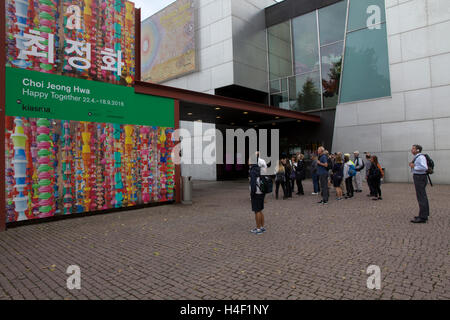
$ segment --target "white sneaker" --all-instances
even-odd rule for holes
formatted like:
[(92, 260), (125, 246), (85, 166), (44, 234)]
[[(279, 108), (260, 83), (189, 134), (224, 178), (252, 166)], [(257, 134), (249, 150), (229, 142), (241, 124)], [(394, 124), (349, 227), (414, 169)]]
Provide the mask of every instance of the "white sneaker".
[(313, 192), (312, 195), (318, 195), (318, 193)]

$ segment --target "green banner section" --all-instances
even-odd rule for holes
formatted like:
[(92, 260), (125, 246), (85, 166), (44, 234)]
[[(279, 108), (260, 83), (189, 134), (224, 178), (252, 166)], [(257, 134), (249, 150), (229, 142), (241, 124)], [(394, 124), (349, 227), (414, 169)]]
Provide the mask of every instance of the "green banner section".
[(100, 82), (38, 72), (21, 69), (6, 67), (6, 116), (16, 116), (96, 122), (167, 127), (174, 127), (174, 101), (171, 99), (139, 94), (134, 93), (134, 88)]

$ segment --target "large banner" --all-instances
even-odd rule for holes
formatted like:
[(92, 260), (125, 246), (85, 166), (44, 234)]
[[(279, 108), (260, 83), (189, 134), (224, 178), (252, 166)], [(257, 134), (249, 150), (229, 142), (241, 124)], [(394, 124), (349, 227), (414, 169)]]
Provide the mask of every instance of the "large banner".
[(7, 0), (6, 123), (6, 151), (5, 155), (6, 203), (7, 222), (11, 222), (87, 212), (174, 200), (175, 168), (171, 156), (173, 147), (172, 136), (174, 124), (174, 103), (171, 99), (135, 94), (132, 86), (134, 79), (134, 4), (121, 0)]
[(193, 0), (179, 0), (142, 22), (141, 27), (141, 76), (143, 81), (158, 83), (171, 79), (196, 70), (195, 33), (195, 14)]
[(7, 58), (6, 65), (36, 71), (70, 76), (126, 85), (132, 85), (135, 74), (134, 3), (122, 0), (6, 0), (6, 6)]
[(68, 119), (81, 121), (110, 122), (124, 124), (148, 125), (170, 127), (174, 125), (174, 104), (172, 99), (145, 95), (135, 93), (133, 88), (105, 83), (14, 68), (6, 67), (6, 114), (11, 116), (40, 117), (59, 119)]

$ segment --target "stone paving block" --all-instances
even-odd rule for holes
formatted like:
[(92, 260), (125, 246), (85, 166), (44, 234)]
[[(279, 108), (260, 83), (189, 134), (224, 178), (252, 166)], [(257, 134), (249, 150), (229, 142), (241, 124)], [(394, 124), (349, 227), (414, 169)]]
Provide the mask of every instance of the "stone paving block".
[[(247, 182), (194, 182), (193, 205), (170, 205), (20, 227), (0, 233), (0, 299), (92, 299), (195, 299), (328, 299), (450, 299), (449, 253), (450, 235), (447, 228), (450, 224), (450, 186), (438, 185), (427, 189), (431, 208), (431, 215), (428, 224), (414, 225), (408, 221), (419, 212), (413, 184), (382, 184), (383, 200), (373, 201), (365, 196), (368, 188), (351, 199), (335, 202), (332, 189), (328, 206), (317, 205), (318, 196), (311, 195), (312, 187), (311, 180), (303, 182), (306, 195), (286, 200), (277, 200), (267, 194), (264, 211), (267, 230), (262, 236), (249, 233), (254, 226), (254, 215), (251, 211)], [(81, 267), (81, 290), (66, 289), (67, 267), (74, 264)], [(381, 290), (369, 290), (366, 285), (368, 276), (366, 272), (368, 265), (378, 265), (381, 270)]]

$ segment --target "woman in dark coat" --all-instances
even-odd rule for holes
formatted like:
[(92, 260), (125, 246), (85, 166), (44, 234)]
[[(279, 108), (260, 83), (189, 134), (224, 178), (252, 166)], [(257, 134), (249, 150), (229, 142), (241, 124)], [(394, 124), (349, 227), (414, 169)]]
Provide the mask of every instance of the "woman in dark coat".
[(306, 168), (304, 160), (304, 156), (303, 154), (299, 154), (297, 158), (296, 173), (296, 181), (298, 190), (297, 195), (304, 195), (304, 192), (302, 182), (306, 177)]
[(275, 173), (275, 181), (276, 187), (275, 191), (276, 199), (278, 199), (279, 189), (280, 185), (281, 185), (283, 192), (283, 200), (287, 198), (286, 195), (286, 183), (285, 170), (284, 166), (281, 161), (278, 161), (276, 169), (274, 173)]
[(371, 199), (373, 200), (382, 200), (381, 193), (381, 187), (382, 169), (378, 162), (378, 160), (377, 156), (372, 156), (371, 159), (371, 164), (368, 175), (368, 181), (372, 188), (371, 187), (373, 194), (374, 198)]
[(287, 183), (286, 184), (286, 195), (288, 198), (292, 198), (292, 185), (291, 183), (293, 174), (295, 174), (291, 165), (290, 166), (290, 162), (287, 158), (282, 159), (282, 162), (285, 168), (285, 174)]
[(344, 166), (342, 157), (342, 153), (337, 153), (332, 169), (333, 175), (332, 174), (333, 179), (332, 181), (336, 191), (337, 200), (342, 200), (343, 193), (342, 186), (343, 179), (344, 173)]

